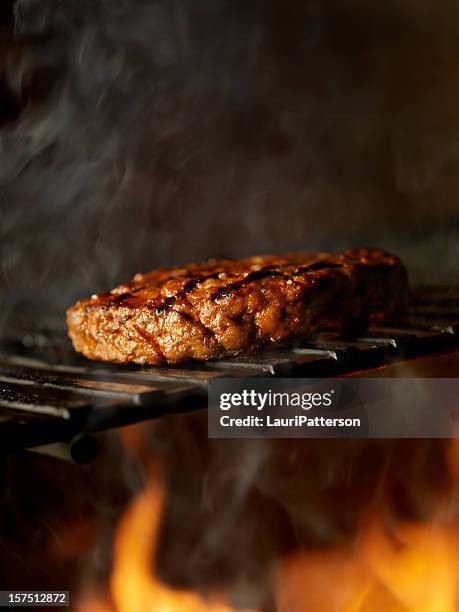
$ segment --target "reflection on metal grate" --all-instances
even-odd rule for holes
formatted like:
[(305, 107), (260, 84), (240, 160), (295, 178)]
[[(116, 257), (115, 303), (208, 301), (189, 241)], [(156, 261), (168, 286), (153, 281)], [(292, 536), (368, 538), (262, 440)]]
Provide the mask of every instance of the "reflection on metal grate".
[(406, 316), (385, 325), (368, 329), (362, 338), (306, 341), (297, 343), (294, 348), (279, 348), (200, 364), (194, 363), (172, 367), (140, 367), (90, 363), (75, 354), (61, 333), (30, 332), (5, 340), (0, 349), (0, 453), (4, 454), (32, 448), (55, 455), (56, 448), (65, 448), (64, 455), (76, 461), (89, 461), (94, 455), (94, 446), (91, 436), (95, 432), (147, 419), (157, 418), (169, 412), (183, 411), (205, 407), (208, 380), (217, 377), (320, 377), (338, 375), (459, 347), (459, 290), (434, 290), (430, 288), (414, 290), (412, 306)]

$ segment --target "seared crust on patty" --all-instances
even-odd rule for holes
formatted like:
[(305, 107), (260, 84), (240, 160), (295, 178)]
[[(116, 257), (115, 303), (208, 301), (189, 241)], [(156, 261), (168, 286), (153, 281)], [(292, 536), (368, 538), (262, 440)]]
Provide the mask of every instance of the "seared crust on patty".
[(407, 299), (407, 282), (405, 269), (396, 257), (376, 249), (353, 249), (341, 254), (315, 253), (257, 256), (240, 260), (216, 260), (168, 269), (157, 269), (145, 274), (137, 274), (133, 280), (109, 291), (78, 302), (67, 311), (68, 332), (75, 349), (91, 359), (122, 363), (133, 362), (141, 364), (175, 364), (189, 359), (206, 360), (254, 350), (272, 343), (285, 342), (299, 337), (308, 338), (318, 335), (342, 335), (354, 329), (363, 328), (371, 321), (382, 320), (404, 309)]

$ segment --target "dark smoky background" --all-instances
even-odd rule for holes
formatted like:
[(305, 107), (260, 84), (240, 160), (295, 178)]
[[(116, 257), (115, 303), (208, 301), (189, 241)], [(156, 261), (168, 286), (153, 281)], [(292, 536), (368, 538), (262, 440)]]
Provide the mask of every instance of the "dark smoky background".
[(62, 321), (65, 308), (75, 299), (110, 286), (148, 268), (206, 258), (298, 249), (338, 249), (352, 245), (372, 245), (392, 250), (404, 258), (414, 282), (456, 284), (459, 248), (458, 171), (459, 157), (459, 6), (454, 1), (408, 0), (369, 3), (364, 1), (196, 0), (66, 0), (19, 0), (2, 2), (0, 37), (0, 199), (1, 299), (3, 323), (22, 307), (30, 307), (38, 318), (47, 314)]

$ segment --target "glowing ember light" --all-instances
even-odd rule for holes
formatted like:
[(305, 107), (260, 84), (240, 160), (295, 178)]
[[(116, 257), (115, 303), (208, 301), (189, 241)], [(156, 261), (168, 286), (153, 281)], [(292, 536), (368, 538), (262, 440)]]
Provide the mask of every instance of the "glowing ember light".
[(113, 608), (108, 601), (101, 598), (88, 596), (82, 598), (75, 607), (76, 610), (82, 610), (90, 612), (114, 612)]

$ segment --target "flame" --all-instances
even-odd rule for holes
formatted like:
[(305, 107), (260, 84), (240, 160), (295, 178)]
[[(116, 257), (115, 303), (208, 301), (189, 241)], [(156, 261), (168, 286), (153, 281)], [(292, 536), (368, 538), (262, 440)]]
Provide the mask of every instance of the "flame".
[(114, 568), (111, 579), (111, 590), (117, 612), (232, 612), (231, 608), (218, 598), (206, 599), (197, 593), (169, 588), (161, 583), (154, 575), (153, 554), (158, 532), (164, 495), (161, 487), (152, 485), (138, 496), (120, 523), (116, 538), (114, 554)]
[[(278, 562), (276, 585), (276, 603), (278, 612), (399, 612), (457, 612), (459, 608), (459, 536), (455, 527), (437, 521), (419, 525), (407, 524), (394, 531), (372, 524), (364, 528), (351, 548), (337, 548), (330, 550), (300, 552)], [(121, 520), (116, 537), (114, 553), (114, 567), (111, 579), (111, 590), (116, 612), (232, 612), (231, 608), (220, 598), (208, 599), (194, 592), (171, 589), (163, 584), (155, 577), (152, 562), (161, 516), (163, 493), (161, 486), (151, 486), (139, 495)]]
[[(459, 530), (456, 518), (451, 510), (451, 497), (437, 500), (434, 513), (429, 521), (417, 523), (383, 524), (380, 512), (374, 512), (368, 521), (362, 525), (356, 538), (352, 544), (329, 549), (300, 551), (278, 560), (275, 567), (274, 596), (277, 612), (459, 612)], [(112, 609), (104, 606), (103, 601), (87, 600), (82, 608), (91, 612), (105, 612), (111, 609), (118, 612), (234, 612), (222, 596), (205, 597), (197, 592), (169, 588), (155, 576), (154, 560), (165, 494), (157, 471), (150, 475), (146, 489), (138, 495), (120, 521), (115, 538), (113, 568), (110, 583)], [(450, 457), (451, 471), (459, 475), (459, 442)]]
[(326, 610), (330, 612), (457, 612), (459, 608), (459, 538), (454, 528), (430, 523), (422, 526), (410, 525), (401, 527), (394, 535), (381, 527), (371, 526), (365, 529), (352, 550), (338, 550), (297, 554), (280, 563), (278, 575), (277, 606), (280, 611), (298, 612)]
[[(329, 612), (459, 612), (459, 527), (454, 509), (455, 491), (447, 490), (435, 500), (433, 515), (426, 522), (391, 525), (382, 524), (381, 512), (374, 512), (372, 518), (362, 525), (357, 538), (352, 546), (335, 548), (331, 550), (311, 551), (296, 553), (279, 562), (277, 574), (276, 604), (279, 612), (320, 612), (325, 609)], [(455, 439), (449, 450), (448, 471), (454, 483), (459, 483), (459, 440)]]

